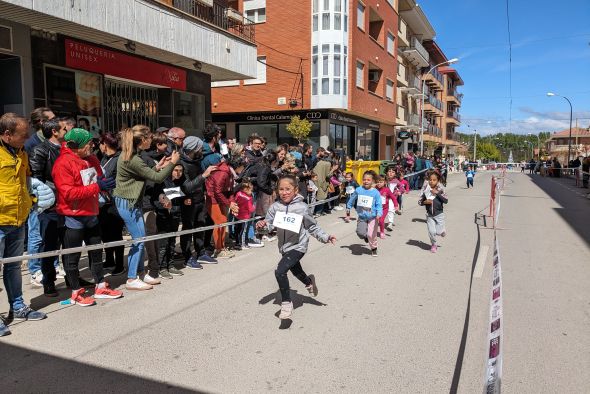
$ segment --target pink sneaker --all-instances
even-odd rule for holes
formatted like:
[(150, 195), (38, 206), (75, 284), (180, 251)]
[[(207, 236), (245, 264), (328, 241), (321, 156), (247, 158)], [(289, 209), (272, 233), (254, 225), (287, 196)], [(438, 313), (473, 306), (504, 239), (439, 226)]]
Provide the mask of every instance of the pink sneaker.
[(432, 252), (430, 253), (436, 253), (437, 251), (437, 245), (435, 244), (434, 243), (431, 247), (430, 251)]
[(100, 287), (99, 286), (101, 285), (96, 285), (94, 297), (96, 299), (114, 299), (121, 298), (124, 294), (120, 291), (111, 289), (108, 283), (106, 282), (102, 282), (105, 284)]
[(386, 237), (384, 233), (381, 233), (380, 236), (381, 239), (385, 239)]

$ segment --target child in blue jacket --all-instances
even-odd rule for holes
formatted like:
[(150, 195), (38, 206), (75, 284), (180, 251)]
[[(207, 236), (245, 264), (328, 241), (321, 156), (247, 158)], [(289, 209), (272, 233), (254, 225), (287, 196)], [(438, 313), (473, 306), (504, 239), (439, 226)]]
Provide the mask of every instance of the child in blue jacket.
[(473, 184), (475, 173), (471, 166), (469, 166), (468, 169), (465, 174), (466, 176), (466, 181), (468, 190), (471, 185), (472, 189), (474, 186), (474, 182)]
[(347, 209), (349, 210), (356, 204), (356, 209), (358, 218), (356, 231), (358, 236), (368, 242), (373, 257), (377, 257), (377, 236), (379, 223), (379, 219), (383, 213), (380, 193), (375, 187), (375, 179), (376, 175), (374, 171), (366, 171), (363, 175), (362, 185), (356, 189), (347, 202)]

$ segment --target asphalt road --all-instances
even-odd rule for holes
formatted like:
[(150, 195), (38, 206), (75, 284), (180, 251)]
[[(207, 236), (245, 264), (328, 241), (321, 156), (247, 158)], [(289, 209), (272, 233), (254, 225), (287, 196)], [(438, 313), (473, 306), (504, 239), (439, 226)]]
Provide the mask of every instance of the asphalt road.
[[(41, 290), (25, 285), (25, 298), (50, 315), (45, 321), (11, 324), (12, 336), (0, 338), (0, 386), (4, 392), (204, 392), (227, 393), (260, 392), (358, 393), (363, 392), (445, 393), (451, 391), (466, 393), (482, 392), (491, 279), (492, 232), (489, 222), (475, 216), (487, 209), (491, 174), (477, 174), (474, 189), (465, 190), (463, 174), (452, 175), (449, 182), (449, 203), (446, 208), (448, 233), (436, 255), (430, 254), (423, 208), (416, 205), (417, 191), (406, 197), (404, 213), (398, 217), (395, 230), (379, 243), (379, 258), (371, 258), (365, 245), (354, 233), (354, 223), (344, 224), (339, 211), (319, 219), (323, 229), (339, 237), (336, 247), (313, 242), (302, 264), (307, 273), (316, 274), (319, 297), (309, 298), (303, 285), (290, 276), (295, 308), (292, 321), (281, 322), (277, 317), (279, 308), (274, 270), (279, 258), (276, 241), (263, 248), (240, 252), (236, 258), (196, 271), (185, 270), (185, 276), (168, 281), (149, 292), (126, 292), (122, 300), (99, 300), (95, 307), (62, 306), (44, 297)], [(518, 393), (559, 392), (587, 392), (590, 354), (588, 327), (589, 292), (588, 199), (561, 196), (568, 191), (551, 179), (532, 180), (527, 175), (509, 174), (503, 199), (499, 233), (504, 277), (505, 338), (504, 391)], [(62, 288), (62, 300), (69, 293)], [(3, 300), (0, 310), (8, 309)]]

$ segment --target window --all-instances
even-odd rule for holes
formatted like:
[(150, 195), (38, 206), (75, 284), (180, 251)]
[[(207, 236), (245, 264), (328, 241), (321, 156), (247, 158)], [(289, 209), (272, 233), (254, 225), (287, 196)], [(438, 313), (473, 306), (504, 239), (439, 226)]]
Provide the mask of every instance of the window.
[(357, 9), (357, 27), (364, 31), (365, 29), (365, 21), (364, 23), (365, 15), (365, 7), (363, 4), (359, 3)]
[(317, 79), (313, 79), (312, 82), (312, 95), (317, 95), (318, 93), (318, 83)]
[(244, 85), (262, 84), (266, 83), (266, 56), (260, 56), (258, 57), (257, 58), (257, 78), (255, 79), (244, 80)]
[(347, 95), (347, 79), (343, 79), (343, 91), (342, 89), (343, 95)]
[(246, 23), (262, 23), (266, 21), (266, 12), (265, 8), (259, 8), (257, 9), (250, 9), (245, 11), (247, 20)]
[(325, 11), (329, 11), (329, 0), (323, 0), (323, 10)]
[(341, 0), (334, 0), (334, 11), (339, 12), (341, 12)]
[(322, 78), (322, 94), (325, 95), (329, 94), (329, 83), (330, 79), (328, 78)]
[(364, 65), (361, 61), (357, 61), (356, 66), (356, 86), (360, 88), (364, 88)]
[(328, 12), (322, 14), (322, 30), (330, 30), (330, 13)]
[(322, 75), (324, 76), (328, 76), (329, 74), (329, 65), (328, 67), (329, 61), (329, 55), (323, 55), (322, 71)]
[(315, 54), (312, 58), (312, 77), (315, 78), (318, 76), (318, 56), (316, 55)]
[(335, 13), (334, 18), (334, 30), (341, 30), (341, 14), (339, 13)]
[(348, 15), (345, 14), (344, 17), (344, 31), (347, 32), (348, 30)]
[(340, 79), (336, 78), (335, 78), (333, 82), (333, 94), (339, 95), (340, 93)]
[(385, 95), (387, 100), (389, 101), (393, 101), (393, 94), (394, 82), (388, 79), (386, 81), (386, 90)]
[(386, 49), (387, 47), (387, 51), (390, 55), (394, 55), (394, 35), (390, 32), (388, 32), (387, 35), (387, 44)]
[(341, 55), (339, 54), (334, 54), (334, 61), (333, 70), (333, 74), (335, 77), (339, 77), (341, 74)]
[(318, 15), (316, 14), (317, 15), (313, 15), (313, 32), (318, 31)]
[(313, 0), (313, 13), (317, 13), (318, 11), (319, 5), (318, 7), (319, 0)]
[(322, 47), (322, 53), (328, 53), (330, 49), (329, 50), (330, 46), (329, 44), (323, 44)]

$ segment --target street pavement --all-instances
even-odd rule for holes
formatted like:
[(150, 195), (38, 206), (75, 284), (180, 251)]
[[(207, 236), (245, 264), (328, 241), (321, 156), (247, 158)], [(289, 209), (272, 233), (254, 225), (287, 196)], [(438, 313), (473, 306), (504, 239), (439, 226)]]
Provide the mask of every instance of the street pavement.
[[(379, 242), (379, 258), (371, 257), (365, 243), (355, 235), (355, 224), (342, 222), (343, 211), (319, 218), (321, 226), (339, 239), (335, 246), (312, 241), (302, 264), (307, 273), (316, 275), (320, 295), (311, 299), (302, 284), (290, 275), (295, 308), (292, 320), (280, 321), (277, 317), (280, 308), (274, 271), (279, 255), (275, 241), (262, 248), (239, 252), (238, 257), (171, 279), (149, 292), (127, 292), (121, 300), (99, 300), (95, 307), (62, 306), (28, 285), (28, 275), (24, 275), (25, 298), (50, 315), (45, 321), (11, 324), (12, 335), (0, 339), (1, 392), (185, 392), (240, 393), (248, 392), (369, 393), (473, 393), (482, 391), (487, 337), (493, 243), (492, 223), (477, 214), (487, 213), (491, 173), (477, 173), (474, 189), (465, 189), (463, 173), (449, 176), (446, 237), (440, 241), (439, 254), (430, 254), (423, 207), (417, 206), (417, 191), (405, 197), (403, 215), (397, 217), (395, 229)], [(588, 308), (589, 251), (588, 216), (590, 202), (573, 194), (553, 180), (509, 172), (501, 207), (499, 236), (504, 279), (504, 391), (518, 393), (559, 392), (587, 392), (589, 359)], [(125, 278), (108, 278), (120, 286)], [(68, 295), (62, 284), (61, 300)], [(0, 310), (8, 309), (4, 300)]]

